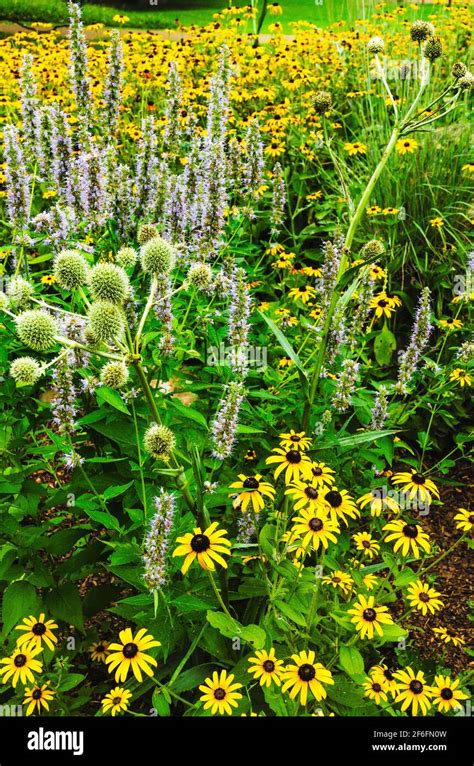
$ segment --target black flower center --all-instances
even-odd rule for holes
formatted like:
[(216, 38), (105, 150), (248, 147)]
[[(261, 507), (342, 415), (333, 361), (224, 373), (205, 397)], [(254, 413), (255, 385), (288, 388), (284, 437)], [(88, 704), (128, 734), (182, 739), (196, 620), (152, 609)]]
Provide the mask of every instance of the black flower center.
[(223, 688), (219, 687), (220, 688), (215, 689), (214, 694), (215, 699), (219, 700), (223, 700), (225, 698), (226, 694), (225, 690)]
[(414, 473), (411, 478), (413, 483), (418, 485), (422, 485), (425, 484), (426, 480), (424, 476), (422, 474), (418, 473)]
[(104, 651), (104, 646), (100, 644), (96, 646), (95, 651), (98, 653), (103, 653)]
[(388, 304), (386, 300), (382, 299), (378, 301), (378, 305), (383, 308), (387, 306)]
[(201, 534), (197, 534), (192, 538), (190, 543), (192, 550), (196, 553), (201, 553), (207, 550), (210, 546), (210, 542), (209, 538), (205, 535)]
[(122, 701), (121, 697), (115, 696), (112, 701), (113, 705), (120, 705)]
[(376, 616), (376, 611), (372, 608), (366, 608), (363, 612), (363, 618), (367, 621), (371, 622), (375, 620), (377, 615)]
[(440, 695), (444, 700), (449, 700), (453, 698), (453, 693), (451, 689), (446, 687), (441, 690)]
[(299, 451), (295, 450), (289, 450), (286, 454), (286, 459), (289, 463), (296, 464), (300, 462), (301, 462), (301, 454)]
[(321, 519), (314, 517), (309, 522), (309, 526), (311, 530), (315, 532), (320, 531), (323, 527), (323, 523)]
[(372, 686), (373, 691), (377, 693), (379, 693), (381, 690), (381, 685), (377, 683), (373, 683)]
[(337, 583), (341, 582), (341, 578), (337, 576), (333, 576), (332, 581), (333, 583)]
[(18, 654), (14, 659), (14, 665), (19, 668), (24, 666), (27, 662), (27, 658), (25, 654)]
[(404, 536), (410, 538), (416, 538), (418, 534), (418, 530), (416, 525), (415, 525), (408, 524), (404, 526), (402, 531)]
[(306, 663), (301, 665), (298, 669), (298, 675), (302, 681), (308, 682), (314, 679), (316, 672), (314, 666), (310, 664)]
[(136, 643), (131, 642), (124, 645), (122, 652), (125, 658), (130, 659), (134, 658), (138, 653), (138, 647)]
[(319, 476), (323, 475), (323, 470), (319, 467), (314, 467), (313, 466), (312, 471), (313, 476)]
[(247, 489), (258, 489), (259, 485), (259, 481), (254, 477), (248, 477), (243, 483), (243, 487)]
[(364, 540), (362, 543), (363, 547), (366, 548), (366, 549), (371, 547), (371, 545), (370, 541)]
[(32, 631), (35, 635), (39, 636), (43, 635), (46, 631), (47, 629), (46, 627), (43, 623), (39, 622), (33, 626)]
[(343, 500), (342, 496), (339, 492), (334, 490), (330, 490), (325, 496), (325, 500), (330, 504), (332, 508), (336, 508), (341, 506)]
[(468, 518), (469, 522), (474, 524), (474, 514), (471, 514)]
[(419, 594), (419, 599), (423, 602), (427, 603), (430, 599), (430, 596), (425, 592), (423, 592)]
[(266, 660), (263, 664), (263, 669), (268, 673), (272, 673), (275, 669), (275, 663), (271, 660)]
[(318, 494), (319, 494), (317, 490), (311, 487), (308, 487), (304, 490), (307, 497), (314, 500), (318, 498)]
[(411, 681), (411, 682), (409, 687), (413, 694), (419, 694), (423, 692), (423, 685), (420, 681), (416, 680)]
[(301, 438), (296, 434), (294, 434), (290, 436), (290, 441), (295, 442), (300, 442)]
[(384, 676), (388, 681), (392, 681), (393, 679), (393, 675), (390, 670), (386, 669), (384, 672)]
[(32, 692), (32, 697), (34, 700), (38, 700), (41, 699), (42, 695), (42, 690), (38, 688)]

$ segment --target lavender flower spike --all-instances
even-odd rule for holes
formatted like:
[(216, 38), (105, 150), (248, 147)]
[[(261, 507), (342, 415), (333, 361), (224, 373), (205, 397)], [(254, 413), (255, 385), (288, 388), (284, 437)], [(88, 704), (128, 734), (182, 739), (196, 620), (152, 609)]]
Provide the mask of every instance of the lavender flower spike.
[(159, 496), (154, 498), (156, 512), (152, 519), (149, 531), (145, 539), (143, 556), (144, 570), (144, 578), (146, 585), (151, 592), (155, 592), (166, 584), (166, 559), (170, 533), (172, 528), (175, 509), (174, 496), (161, 489)]
[(422, 291), (416, 313), (410, 341), (405, 351), (401, 353), (398, 380), (394, 390), (398, 393), (405, 394), (409, 391), (408, 386), (415, 372), (422, 353), (427, 345), (432, 328), (430, 316), (431, 307), (430, 304), (430, 290), (426, 286)]
[(214, 445), (213, 456), (219, 460), (223, 460), (231, 454), (236, 441), (236, 435), (239, 413), (242, 401), (244, 397), (245, 391), (243, 383), (233, 381), (225, 388), (224, 395), (220, 402), (216, 416), (212, 424), (212, 430)]

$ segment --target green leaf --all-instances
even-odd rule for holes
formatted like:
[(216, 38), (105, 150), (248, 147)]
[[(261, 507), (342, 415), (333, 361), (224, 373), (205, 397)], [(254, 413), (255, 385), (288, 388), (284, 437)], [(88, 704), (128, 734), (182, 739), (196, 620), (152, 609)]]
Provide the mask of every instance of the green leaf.
[(158, 716), (162, 717), (166, 717), (170, 715), (170, 706), (163, 692), (160, 688), (156, 688), (153, 693), (152, 698), (152, 705)]
[(109, 500), (118, 496), (122, 494), (128, 490), (134, 483), (133, 480), (125, 484), (121, 485), (111, 486), (105, 489), (103, 496), (105, 500)]
[(209, 610), (213, 608), (213, 604), (198, 597), (190, 594), (184, 594), (172, 600), (170, 603), (176, 606), (179, 613), (186, 613)]
[(232, 618), (220, 612), (215, 612), (209, 610), (206, 615), (207, 620), (211, 626), (217, 629), (224, 637), (231, 638), (237, 637), (241, 634), (242, 627), (240, 623)]
[(96, 397), (99, 402), (106, 402), (116, 409), (126, 414), (130, 415), (130, 411), (129, 411), (120, 395), (117, 391), (106, 386), (101, 386), (96, 389)]
[(362, 690), (352, 681), (349, 681), (342, 676), (335, 676), (334, 678), (335, 684), (326, 686), (328, 697), (341, 704), (351, 708), (362, 707), (364, 698)]
[(395, 623), (391, 624), (383, 625), (383, 636), (378, 639), (381, 643), (392, 642), (397, 642), (408, 637), (408, 631), (403, 628)]
[(395, 578), (394, 583), (397, 587), (403, 587), (413, 582), (417, 579), (417, 574), (410, 569), (405, 569)]
[(20, 622), (24, 618), (36, 613), (40, 607), (40, 600), (34, 587), (28, 581), (22, 580), (11, 583), (4, 592), (3, 597), (2, 611), (3, 633), (8, 634), (14, 626)]
[(116, 531), (120, 531), (121, 529), (120, 525), (117, 519), (111, 514), (107, 512), (103, 511), (89, 509), (85, 508), (84, 510), (87, 515), (93, 520), (103, 525), (107, 529), (112, 529)]
[(383, 430), (379, 431), (367, 431), (361, 432), (345, 437), (339, 437), (337, 433), (317, 444), (320, 450), (336, 447), (355, 447), (361, 444), (373, 442), (396, 433), (398, 432), (395, 430)]
[(263, 312), (259, 311), (257, 312), (266, 323), (274, 334), (280, 345), (287, 355), (293, 362), (297, 368), (300, 374), (300, 379), (305, 387), (307, 383), (307, 376), (301, 361), (284, 334), (276, 324), (267, 316)]
[(170, 687), (176, 692), (180, 693), (198, 688), (208, 676), (212, 676), (212, 672), (215, 670), (215, 665), (211, 664), (201, 664), (182, 672)]
[(240, 637), (245, 641), (251, 644), (256, 650), (262, 649), (265, 645), (266, 638), (266, 634), (264, 630), (260, 627), (256, 625), (249, 625), (245, 626), (241, 632)]
[(261, 549), (265, 555), (269, 558), (273, 558), (275, 545), (275, 531), (274, 527), (269, 524), (265, 524), (262, 528), (260, 532), (259, 538), (259, 542)]
[(380, 333), (376, 337), (374, 343), (374, 352), (377, 363), (383, 367), (389, 365), (394, 352), (397, 346), (397, 342), (395, 337), (386, 324), (384, 326)]
[(294, 622), (302, 627), (306, 627), (306, 617), (285, 602), (281, 600), (275, 600), (275, 605), (282, 613)]
[(65, 622), (77, 628), (84, 633), (83, 611), (81, 599), (77, 588), (74, 584), (70, 583), (62, 585), (48, 593), (45, 598), (45, 603), (49, 611), (54, 618)]
[(272, 687), (263, 687), (263, 691), (265, 700), (268, 705), (273, 712), (278, 716), (288, 717), (288, 711), (285, 703), (285, 699), (280, 690), (276, 690)]
[(345, 646), (341, 646), (339, 656), (340, 663), (343, 669), (347, 672), (349, 676), (359, 675), (364, 673), (364, 660), (359, 650), (354, 647)]
[(69, 673), (64, 679), (59, 686), (59, 691), (62, 692), (68, 691), (74, 688), (80, 684), (84, 680), (85, 676), (80, 674)]
[(192, 420), (200, 425), (207, 430), (208, 426), (207, 422), (203, 414), (190, 406), (184, 405), (180, 400), (175, 397), (171, 397), (166, 403), (170, 405), (180, 413), (184, 417)]

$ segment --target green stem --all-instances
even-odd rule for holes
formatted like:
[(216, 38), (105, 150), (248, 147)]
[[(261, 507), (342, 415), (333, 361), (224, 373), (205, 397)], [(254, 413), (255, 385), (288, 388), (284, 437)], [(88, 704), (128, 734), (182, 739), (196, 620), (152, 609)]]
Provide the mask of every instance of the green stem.
[(228, 610), (224, 602), (218, 589), (214, 579), (211, 571), (208, 571), (209, 578), (214, 592), (221, 608), (227, 616), (233, 620), (234, 619)]

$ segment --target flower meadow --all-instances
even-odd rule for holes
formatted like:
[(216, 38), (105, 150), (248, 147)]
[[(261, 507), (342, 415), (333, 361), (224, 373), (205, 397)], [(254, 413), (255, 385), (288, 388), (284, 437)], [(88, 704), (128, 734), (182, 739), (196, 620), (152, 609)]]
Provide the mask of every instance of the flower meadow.
[(171, 36), (84, 26), (79, 5), (69, 2), (70, 27), (67, 36), (43, 23), (0, 40), (1, 112), (1, 370), (0, 584), (2, 595), (0, 705), (22, 706), (27, 716), (464, 716), (470, 701), (469, 623), (456, 594), (452, 562), (470, 561), (474, 518), (466, 480), (471, 445), (470, 410), (474, 360), (471, 320), (474, 270), (470, 99), (474, 78), (468, 66), (472, 15), (466, 3), (452, 1), (420, 20), (417, 5), (374, 4), (364, 18), (321, 29), (300, 21), (283, 35), (277, 3), (266, 9), (276, 17), (264, 39), (255, 36), (256, 7), (229, 7), (209, 25)]

